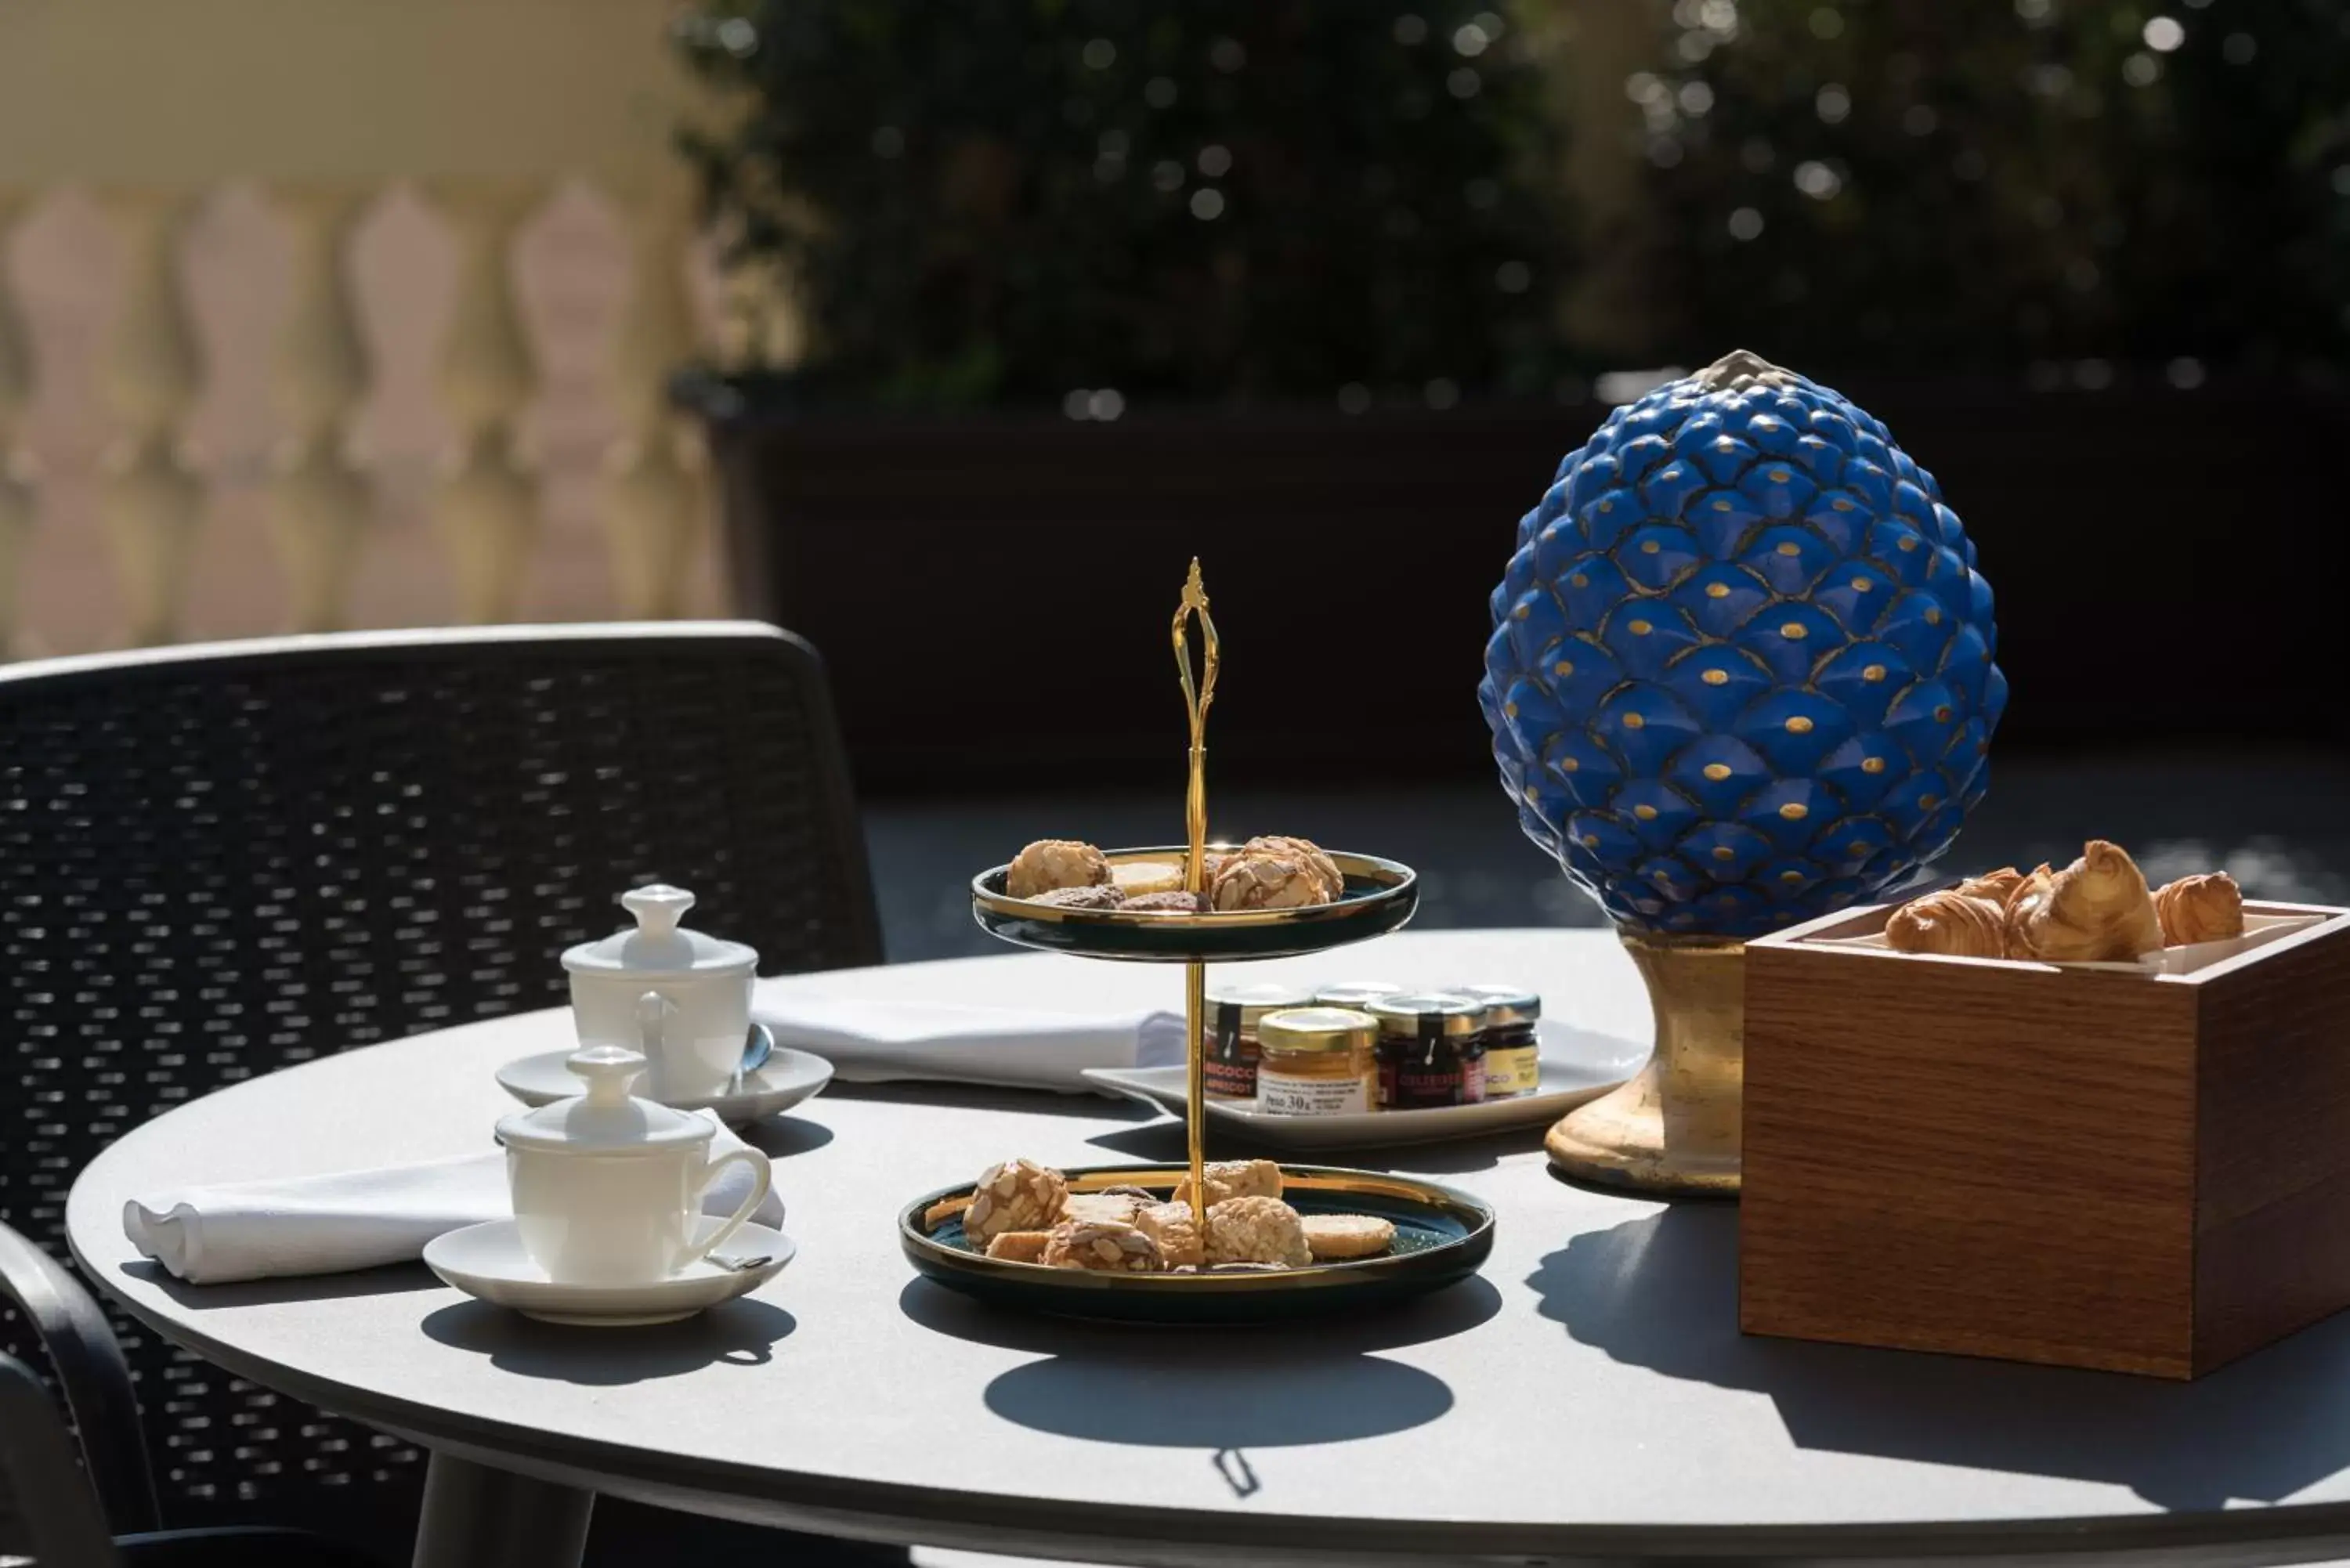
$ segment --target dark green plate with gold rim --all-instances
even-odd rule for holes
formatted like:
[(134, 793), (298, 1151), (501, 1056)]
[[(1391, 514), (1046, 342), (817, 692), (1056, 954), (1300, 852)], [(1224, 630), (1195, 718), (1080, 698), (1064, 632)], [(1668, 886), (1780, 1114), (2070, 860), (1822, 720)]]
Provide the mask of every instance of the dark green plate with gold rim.
[[(1300, 956), (1386, 934), (1405, 925), (1417, 909), (1417, 873), (1401, 863), (1354, 853), (1326, 851), (1344, 877), (1346, 895), (1331, 904), (1288, 909), (1241, 910), (1192, 914), (1149, 911), (1068, 909), (1004, 894), (1008, 866), (998, 866), (972, 879), (972, 907), (976, 922), (992, 934), (1017, 945), (1090, 958), (1135, 961), (1233, 961)], [(1110, 863), (1182, 858), (1189, 851), (1180, 846), (1104, 851)]]
[[(1429, 1293), (1470, 1278), (1492, 1251), (1494, 1216), (1483, 1202), (1450, 1188), (1412, 1178), (1332, 1167), (1284, 1164), (1284, 1199), (1303, 1213), (1376, 1214), (1397, 1226), (1396, 1244), (1381, 1257), (1278, 1271), (1189, 1274), (1125, 1274), (1055, 1268), (988, 1258), (963, 1237), (960, 1214), (928, 1229), (923, 1218), (934, 1205), (972, 1193), (972, 1184), (959, 1184), (918, 1199), (900, 1213), (900, 1245), (919, 1272), (943, 1287), (996, 1305), (1047, 1314), (1166, 1324), (1264, 1322), (1350, 1312)], [(1188, 1165), (1157, 1164), (1085, 1168), (1064, 1172), (1074, 1194), (1128, 1184), (1168, 1196), (1188, 1174)]]

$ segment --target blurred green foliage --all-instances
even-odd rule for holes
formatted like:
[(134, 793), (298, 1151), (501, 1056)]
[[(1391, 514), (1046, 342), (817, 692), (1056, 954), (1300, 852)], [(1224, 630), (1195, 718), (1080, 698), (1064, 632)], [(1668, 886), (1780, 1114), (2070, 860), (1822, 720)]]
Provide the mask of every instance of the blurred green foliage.
[(1697, 362), (1731, 341), (1794, 363), (1923, 371), (2087, 358), (2307, 368), (2340, 359), (2350, 298), (2350, 5), (2332, 0), (1678, 0), (1653, 66), (1625, 84), (1644, 122), (1659, 315), (1673, 340), (1661, 350)]
[(793, 275), (814, 332), (803, 380), (842, 400), (889, 403), (1058, 403), (1074, 389), (1117, 389), (1122, 400), (1341, 401), (1547, 389), (1558, 357), (1552, 309), (1563, 279), (1565, 225), (1555, 197), (1557, 149), (1540, 67), (1491, 0), (757, 0), (705, 6), (680, 24), (680, 47), (729, 112), (686, 138), (715, 228), (737, 258), (771, 258)]

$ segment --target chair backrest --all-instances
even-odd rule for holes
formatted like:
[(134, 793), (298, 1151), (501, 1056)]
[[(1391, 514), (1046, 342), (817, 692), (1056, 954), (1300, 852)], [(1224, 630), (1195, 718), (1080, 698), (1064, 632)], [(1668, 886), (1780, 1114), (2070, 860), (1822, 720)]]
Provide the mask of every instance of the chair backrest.
[[(880, 962), (879, 923), (843, 753), (820, 661), (796, 638), (754, 623), (664, 623), (307, 637), (28, 664), (0, 670), (0, 1218), (63, 1258), (63, 1202), (73, 1176), (110, 1140), (165, 1109), (217, 1087), (327, 1053), (565, 1001), (559, 950), (626, 923), (614, 899), (627, 887), (664, 879), (698, 895), (692, 924), (752, 943), (766, 973)], [(412, 1496), (418, 1457), (411, 1447), (243, 1384), (123, 1322), (168, 1524), (345, 1522), (370, 1487)], [(0, 1350), (29, 1355), (20, 1326), (0, 1325)]]
[(48, 1402), (48, 1395), (36, 1376), (19, 1361), (0, 1354), (0, 1564), (27, 1557), (40, 1568), (111, 1568), (118, 1561), (95, 1498), (78, 1468), (71, 1441)]

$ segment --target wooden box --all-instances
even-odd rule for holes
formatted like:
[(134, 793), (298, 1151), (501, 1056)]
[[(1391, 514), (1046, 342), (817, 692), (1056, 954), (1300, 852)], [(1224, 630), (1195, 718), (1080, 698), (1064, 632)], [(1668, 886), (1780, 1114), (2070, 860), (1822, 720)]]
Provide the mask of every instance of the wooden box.
[(1824, 942), (1880, 930), (1890, 907), (1841, 913), (1750, 943), (1747, 949), (1740, 1322), (1752, 1333), (2193, 1377), (2350, 1304), (2350, 911), (2257, 902), (2247, 910), (2324, 919), (2188, 973), (2158, 975), (1911, 955)]

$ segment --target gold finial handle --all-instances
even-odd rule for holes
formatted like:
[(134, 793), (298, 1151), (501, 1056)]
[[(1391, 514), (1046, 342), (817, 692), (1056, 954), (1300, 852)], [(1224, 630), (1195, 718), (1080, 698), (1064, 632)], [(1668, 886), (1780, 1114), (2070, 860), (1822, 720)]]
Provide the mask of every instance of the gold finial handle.
[[(1204, 737), (1206, 718), (1213, 698), (1220, 664), (1220, 644), (1201, 578), (1200, 562), (1193, 557), (1172, 624), (1172, 642), (1190, 722), (1189, 766), (1185, 816), (1188, 834), (1187, 889), (1196, 894), (1203, 890), (1206, 815), (1204, 777)], [(1196, 682), (1189, 644), (1188, 625), (1196, 614), (1202, 645), (1201, 668)]]

